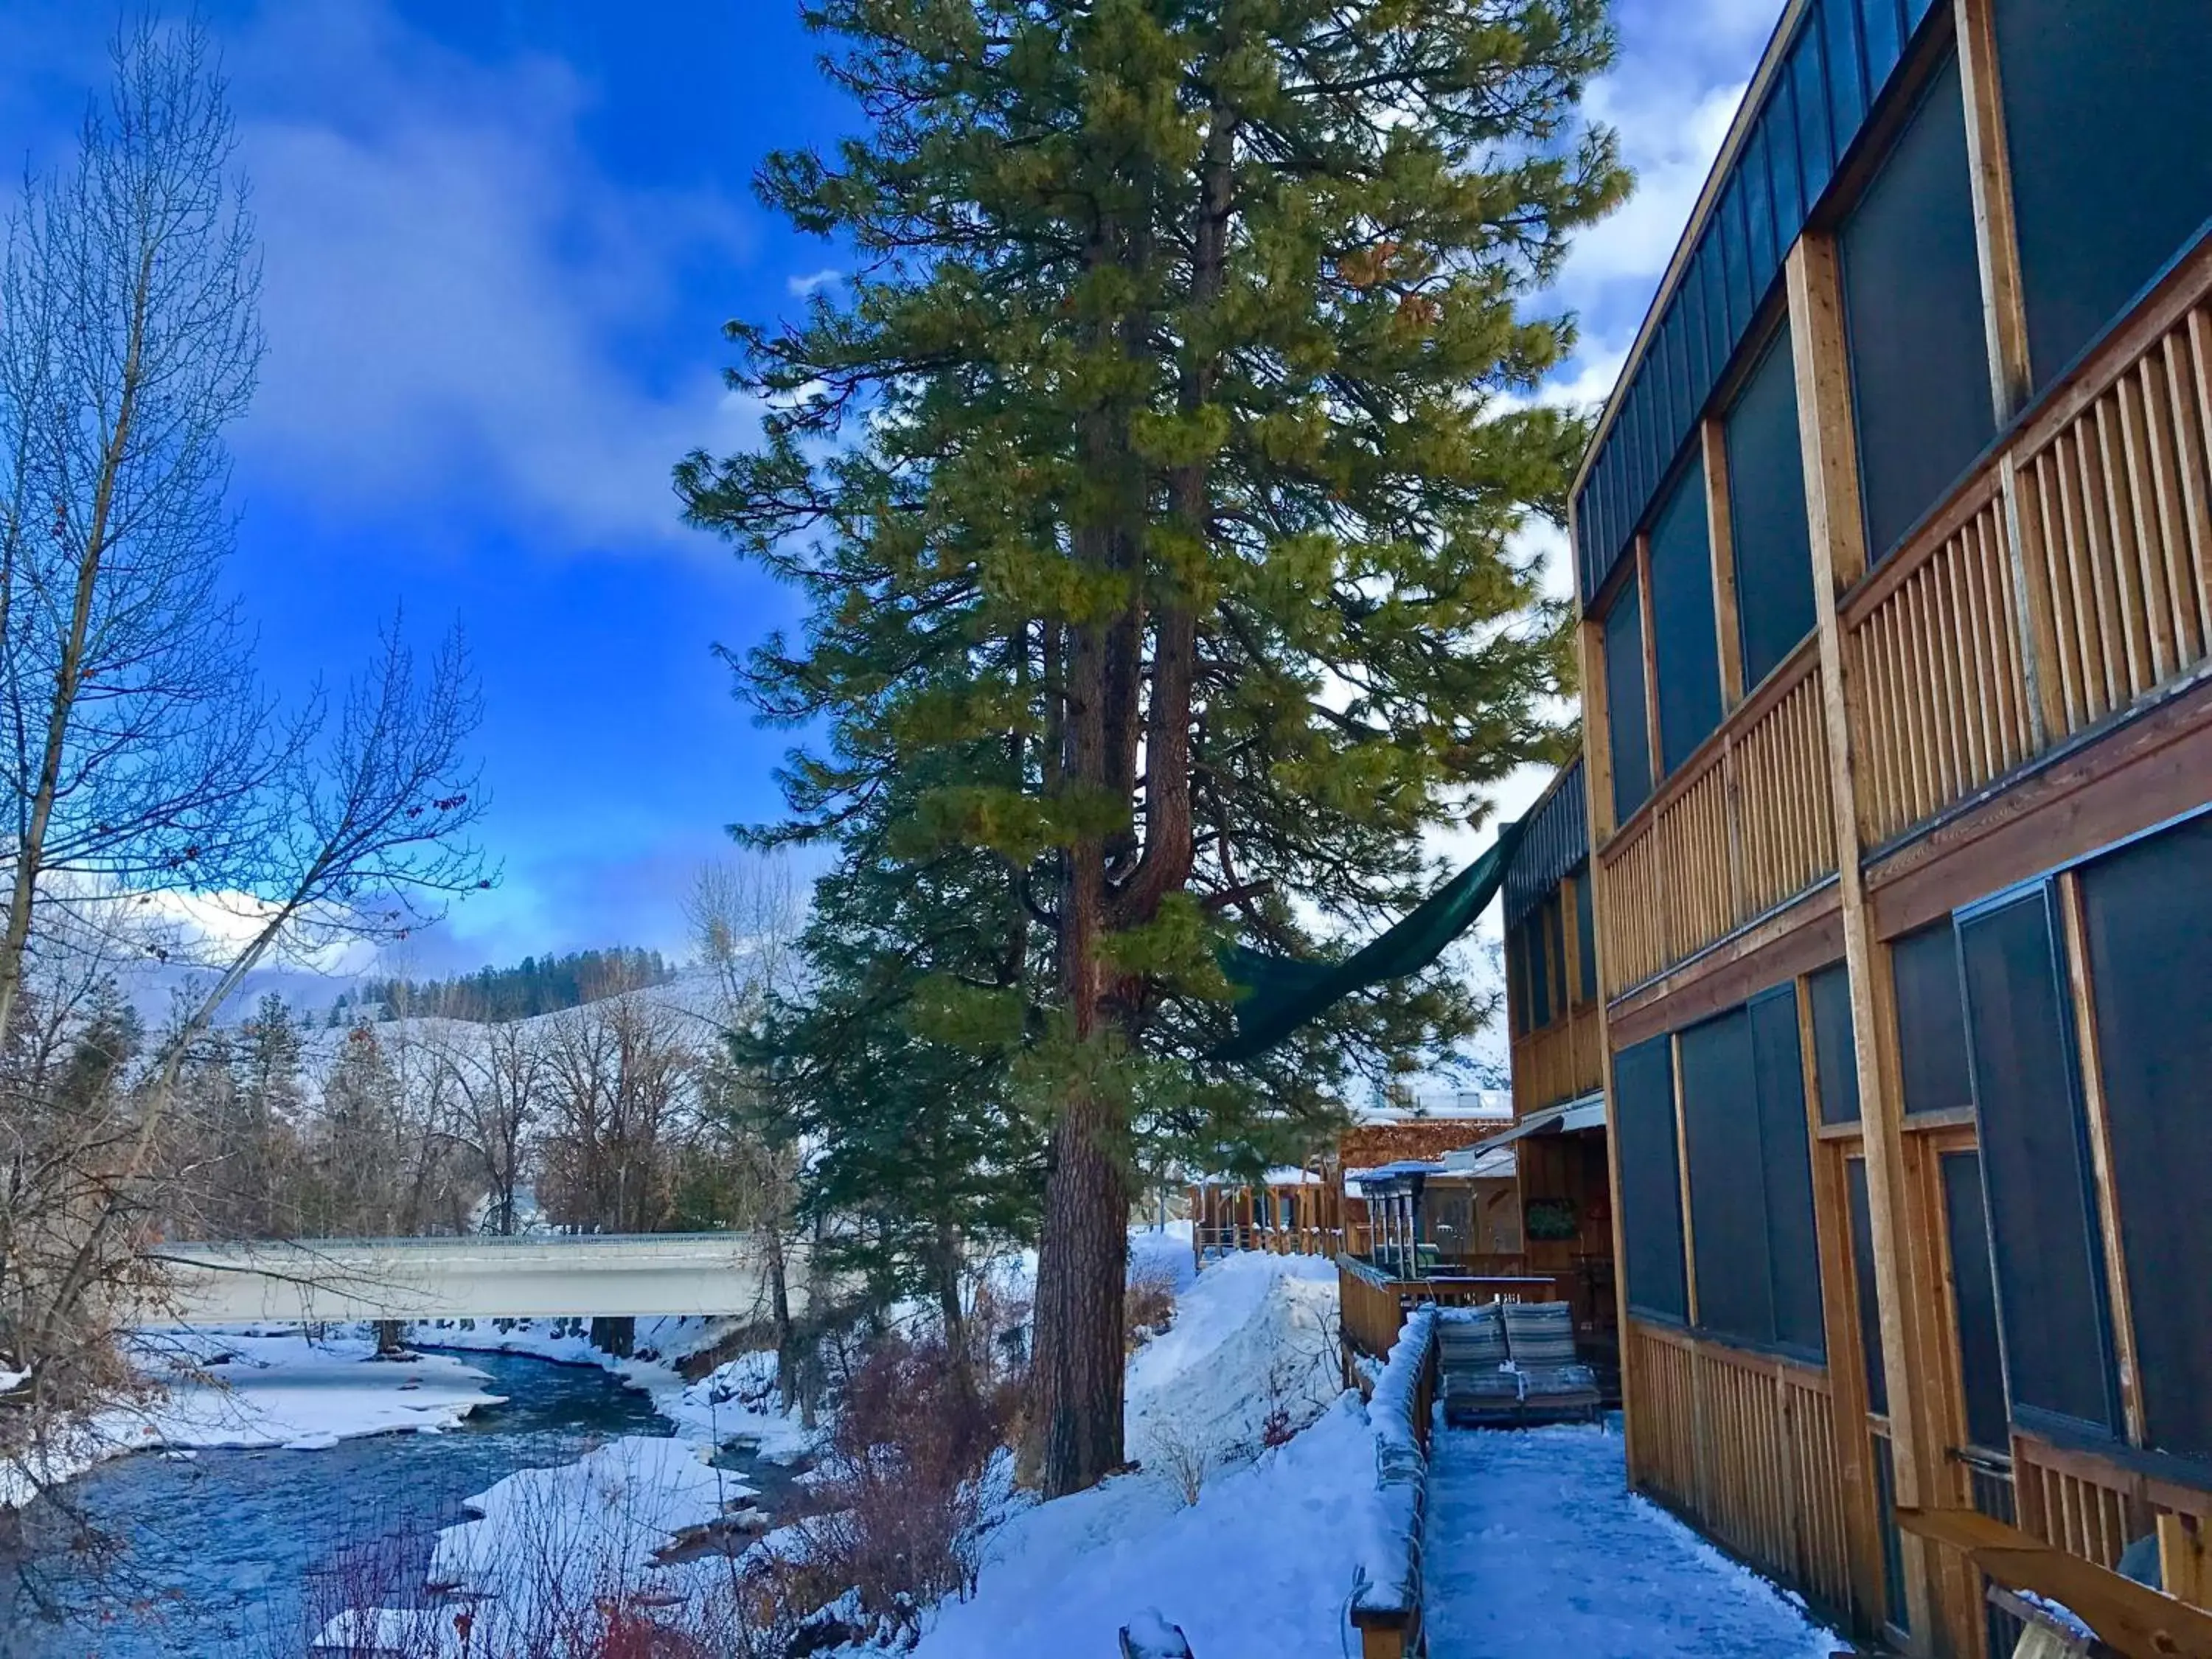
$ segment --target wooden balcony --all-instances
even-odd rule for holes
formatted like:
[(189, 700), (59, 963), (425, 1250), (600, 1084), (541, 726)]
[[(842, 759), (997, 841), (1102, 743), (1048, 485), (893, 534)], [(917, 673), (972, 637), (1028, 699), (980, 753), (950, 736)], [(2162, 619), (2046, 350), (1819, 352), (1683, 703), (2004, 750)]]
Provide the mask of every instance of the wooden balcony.
[(1514, 1038), (1510, 1056), (1513, 1100), (1516, 1117), (1599, 1090), (1603, 1080), (1603, 1050), (1595, 1004), (1571, 1008), (1567, 1015), (1546, 1028)]
[[(2212, 238), (2204, 238), (2175, 266), (2122, 325), (2032, 407), (1911, 538), (1839, 598), (1837, 617), (1859, 842), (1874, 857), (1996, 791), (2042, 757), (2198, 680), (2212, 647)], [(1694, 956), (1820, 883), (1836, 868), (1833, 790), (1817, 636), (1808, 640), (1602, 848), (1605, 994), (1609, 1000)]]
[(1606, 996), (1611, 998), (1695, 954), (1834, 873), (1836, 863), (1828, 752), (1816, 640), (1808, 639), (1601, 851), (1610, 900), (1601, 907)]

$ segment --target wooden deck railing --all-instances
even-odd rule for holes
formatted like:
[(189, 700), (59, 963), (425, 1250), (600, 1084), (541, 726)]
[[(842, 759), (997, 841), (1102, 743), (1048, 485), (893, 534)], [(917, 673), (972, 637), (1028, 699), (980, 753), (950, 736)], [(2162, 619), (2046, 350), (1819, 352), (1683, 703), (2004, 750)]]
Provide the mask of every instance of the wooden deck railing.
[[(1918, 533), (1849, 595), (1838, 618), (1858, 696), (1851, 701), (1862, 837), (1875, 847), (1923, 823), (2051, 746), (2124, 709), (2205, 661), (2212, 633), (2212, 241), (2182, 262), (2142, 309), (2032, 413), (2005, 447)], [(2005, 496), (2008, 487), (2018, 525), (2018, 562), (2006, 538)]]
[(1239, 1222), (1193, 1225), (1193, 1249), (1201, 1261), (1211, 1254), (1248, 1251), (1283, 1255), (1308, 1255), (1334, 1256), (1346, 1249), (1346, 1233), (1343, 1227), (1284, 1227)]
[(1602, 1086), (1603, 1066), (1599, 1027), (1594, 1004), (1570, 1012), (1566, 1017), (1541, 1030), (1516, 1037), (1511, 1044), (1510, 1066), (1515, 1112), (1519, 1115), (1577, 1097)]
[(1611, 902), (1604, 906), (1606, 994), (1610, 998), (1691, 956), (1833, 872), (1835, 866), (1832, 806), (1816, 641), (1808, 640), (1659, 792), (1653, 805), (1602, 849)]
[(1850, 1592), (1850, 1554), (1832, 1399), (1826, 1371), (1775, 1358), (1751, 1354), (1638, 1321), (1629, 1322), (1628, 1409), (1637, 1425), (1638, 1464), (1631, 1478), (1690, 1513), (1730, 1547), (1835, 1611), (1848, 1607)]

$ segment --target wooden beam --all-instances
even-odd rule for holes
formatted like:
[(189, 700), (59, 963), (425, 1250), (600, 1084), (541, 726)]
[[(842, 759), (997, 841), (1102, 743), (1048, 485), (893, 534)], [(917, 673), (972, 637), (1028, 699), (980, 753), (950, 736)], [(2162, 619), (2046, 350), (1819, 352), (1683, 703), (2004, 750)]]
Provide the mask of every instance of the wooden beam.
[(1968, 157), (1993, 410), (1996, 429), (2002, 430), (2027, 401), (2033, 389), (2022, 281), (1991, 0), (1952, 0), (1965, 110)]
[(2176, 1659), (2212, 1659), (2212, 1613), (2147, 1588), (2081, 1557), (2052, 1547), (2022, 1530), (1967, 1510), (1925, 1510), (1899, 1504), (1898, 1522), (1909, 1537), (1925, 1539), (1958, 1551), (1989, 1577), (2010, 1589), (2028, 1591), (2063, 1604), (2119, 1652), (2131, 1656), (2174, 1656)]
[(1732, 712), (1744, 698), (1745, 688), (1737, 598), (1736, 562), (1729, 485), (1729, 473), (1724, 424), (1710, 417), (1700, 423), (1711, 571), (1723, 709)]
[(1634, 543), (1635, 572), (1640, 615), (1649, 770), (1654, 796), (1665, 775), (1661, 743), (1654, 611), (1651, 586), (1649, 536), (1639, 532)]
[[(1593, 1013), (1607, 1115), (1606, 1152), (1616, 1316), (1624, 1407), (1637, 1397), (1628, 1310), (1621, 1174), (1618, 1137), (1610, 1127), (1618, 1122), (1610, 1061), (1612, 1052), (1606, 1003), (1606, 895), (1601, 862), (1593, 851), (1588, 866), (1598, 992)], [(1602, 674), (1592, 660), (1602, 655), (1602, 633), (1586, 619), (1577, 631), (1585, 697), (1583, 787), (1595, 847), (1597, 824), (1609, 822), (1611, 784), (1609, 765), (1601, 767), (1597, 758), (1607, 738), (1602, 695)], [(1632, 1484), (1639, 1477), (1644, 1432), (1638, 1413), (1631, 1407), (1623, 1412), (1624, 1459)], [(1595, 716), (1586, 696), (1593, 684), (1601, 689)], [(1524, 1206), (1522, 1245), (1527, 1246)]]
[(1839, 270), (1832, 239), (1808, 232), (1792, 246), (1785, 268), (1802, 458), (1807, 477), (1808, 512), (1816, 563), (1824, 549), (1836, 592), (1848, 590), (1865, 573), (1867, 562)]
[(2208, 1540), (2209, 1528), (2197, 1516), (2176, 1513), (2162, 1513), (2155, 1519), (2161, 1566), (2161, 1582), (2165, 1593), (2197, 1607), (2212, 1607), (2212, 1540)]
[[(1864, 572), (1865, 554), (1837, 263), (1832, 240), (1809, 231), (1790, 249), (1787, 274), (1812, 553), (1841, 915), (1854, 1028), (1882, 1361), (1889, 1400), (1895, 1500), (1900, 1506), (1919, 1504), (1928, 1454), (1916, 1330), (1902, 1300), (1912, 1277), (1905, 1200), (1908, 1188), (1901, 1135), (1902, 1108), (1888, 956), (1872, 935), (1863, 880), (1855, 770), (1854, 733), (1865, 726), (1853, 714), (1862, 690), (1846, 668), (1838, 611), (1838, 596)], [(1933, 1562), (1915, 1540), (1904, 1543), (1906, 1608), (1890, 1612), (1924, 1650), (1934, 1623)], [(1850, 1431), (1864, 1435), (1863, 1419)]]
[(1608, 689), (1605, 678), (1602, 624), (1585, 615), (1577, 625), (1577, 643), (1583, 700), (1583, 747), (1593, 866), (1597, 861), (1594, 850), (1609, 840), (1614, 830)]
[(1870, 1623), (1873, 1601), (1862, 1595), (1865, 1587), (1880, 1582), (1882, 1569), (1870, 1446), (1863, 1429), (1868, 1407), (1858, 1324), (1853, 1315), (1855, 1267), (1850, 1240), (1847, 1149), (1823, 1140), (1817, 1060), (1809, 988), (1802, 975), (1797, 981), (1797, 1008), (1804, 1097), (1811, 1142), (1816, 1247), (1822, 1298), (1826, 1375), (1834, 1406), (1836, 1454), (1844, 1496), (1844, 1522), (1855, 1613), (1864, 1612)]
[(2088, 959), (2085, 909), (2078, 872), (2068, 871), (2057, 881), (2070, 1000), (2075, 1020), (2082, 1095), (2091, 1151), (2099, 1221), (2125, 1427), (2130, 1444), (2144, 1446), (2148, 1439), (2126, 1253), (2118, 1218), (2113, 1159), (2101, 1056), (2101, 1040), (2096, 1019), (2094, 975)]

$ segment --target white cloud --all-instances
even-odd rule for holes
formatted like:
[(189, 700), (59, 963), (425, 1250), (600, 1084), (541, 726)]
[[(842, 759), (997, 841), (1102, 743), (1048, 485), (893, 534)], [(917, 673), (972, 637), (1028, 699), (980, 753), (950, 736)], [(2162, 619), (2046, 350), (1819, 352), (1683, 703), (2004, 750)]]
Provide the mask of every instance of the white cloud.
[(787, 290), (794, 296), (807, 296), (821, 288), (842, 281), (844, 273), (834, 268), (827, 268), (807, 274), (792, 276), (787, 279)]
[(735, 259), (746, 251), (745, 225), (733, 205), (711, 194), (644, 196), (618, 188), (590, 159), (577, 135), (589, 95), (565, 65), (539, 58), (478, 66), (403, 28), (370, 0), (287, 1), (232, 40), (228, 55), (265, 256), (264, 314), (270, 343), (261, 392), (238, 446), (255, 471), (312, 477), (312, 504), (325, 512), (430, 507), (495, 514), (553, 545), (630, 545), (680, 536), (668, 479), (672, 461), (691, 446), (730, 447), (750, 428), (750, 410), (726, 401), (706, 349), (696, 373), (653, 386), (624, 360), (623, 332), (666, 316), (679, 260), (705, 252)]

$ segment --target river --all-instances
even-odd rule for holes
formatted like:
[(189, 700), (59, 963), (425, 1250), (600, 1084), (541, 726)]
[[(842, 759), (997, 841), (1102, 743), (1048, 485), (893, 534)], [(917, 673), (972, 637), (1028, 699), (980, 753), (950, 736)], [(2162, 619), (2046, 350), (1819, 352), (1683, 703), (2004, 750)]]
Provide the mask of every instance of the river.
[(88, 1561), (66, 1547), (67, 1527), (52, 1510), (27, 1516), (33, 1544), (26, 1562), (0, 1565), (0, 1659), (298, 1659), (319, 1613), (368, 1575), (397, 1602), (421, 1583), (436, 1529), (465, 1519), (462, 1501), (520, 1468), (570, 1462), (610, 1437), (671, 1432), (645, 1397), (597, 1370), (507, 1355), (468, 1354), (507, 1403), (480, 1408), (460, 1426), (437, 1435), (403, 1433), (348, 1441), (325, 1450), (204, 1449), (187, 1458), (142, 1453), (100, 1465), (66, 1488), (65, 1499), (121, 1548), (113, 1561)]

